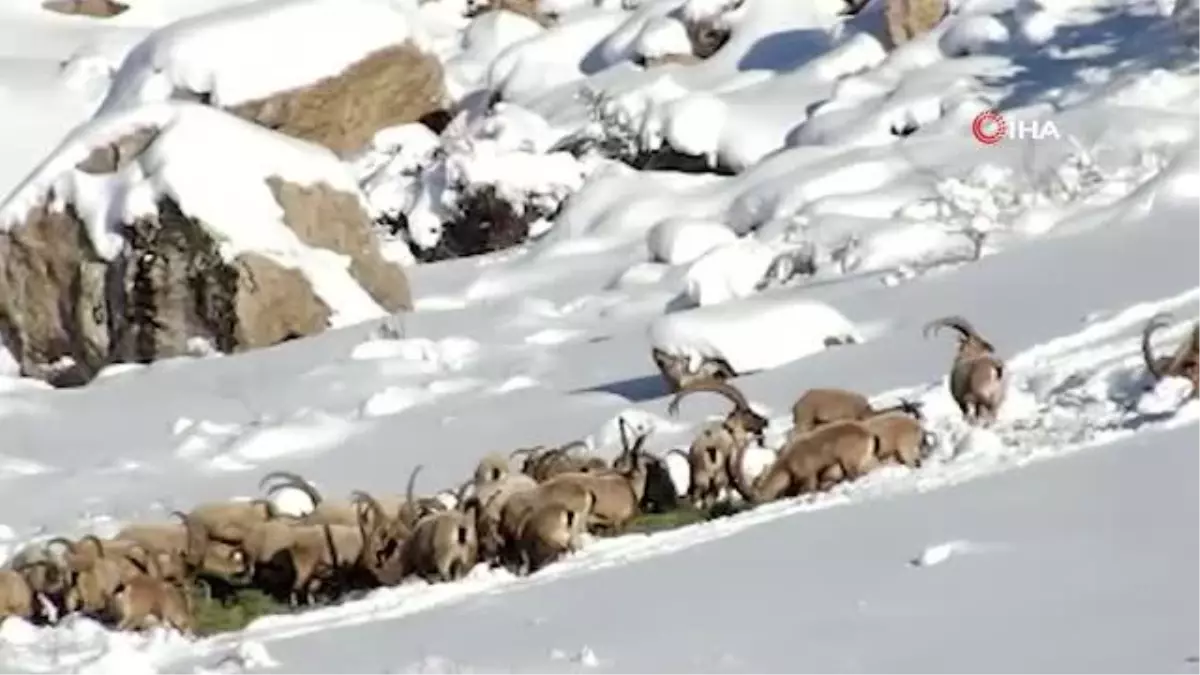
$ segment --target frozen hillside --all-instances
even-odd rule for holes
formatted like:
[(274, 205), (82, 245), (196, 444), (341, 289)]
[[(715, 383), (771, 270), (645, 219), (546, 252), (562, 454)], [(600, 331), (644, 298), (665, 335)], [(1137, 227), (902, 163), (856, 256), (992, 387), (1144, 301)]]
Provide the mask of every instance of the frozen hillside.
[[(1166, 357), (1187, 340), (1200, 311), (1200, 12), (1191, 0), (956, 0), (929, 22), (919, 1), (694, 0), (462, 2), (458, 0), (128, 0), (128, 9), (107, 18), (64, 14), (29, 3), (0, 8), (0, 112), (0, 386), (0, 564), (47, 536), (112, 536), (126, 523), (159, 521), (202, 502), (260, 495), (259, 478), (278, 469), (306, 476), (326, 495), (400, 494), (415, 465), (425, 493), (458, 487), (485, 453), (581, 440), (603, 458), (618, 456), (620, 416), (649, 431), (650, 452), (686, 447), (728, 404), (712, 393), (689, 396), (676, 416), (652, 350), (688, 367), (724, 363), (753, 408), (770, 419), (765, 445), (783, 445), (797, 397), (813, 387), (846, 387), (884, 408), (904, 398), (920, 403), (933, 446), (919, 468), (891, 464), (827, 489), (661, 532), (586, 537), (581, 549), (526, 577), (480, 563), (455, 582), (413, 579), (212, 635), (117, 631), (75, 614), (52, 626), (0, 615), (0, 672), (1197, 672), (1200, 646), (1199, 404), (1183, 377), (1152, 378), (1143, 355), (1143, 328), (1161, 319), (1150, 350)], [(925, 323), (951, 314), (968, 318), (1004, 361), (1006, 397), (992, 428), (967, 425), (949, 390), (953, 331), (923, 338)], [(666, 456), (675, 492), (685, 495), (690, 477), (678, 455)], [(997, 110), (1009, 135), (978, 121)], [(772, 457), (760, 449), (747, 463), (756, 474)]]

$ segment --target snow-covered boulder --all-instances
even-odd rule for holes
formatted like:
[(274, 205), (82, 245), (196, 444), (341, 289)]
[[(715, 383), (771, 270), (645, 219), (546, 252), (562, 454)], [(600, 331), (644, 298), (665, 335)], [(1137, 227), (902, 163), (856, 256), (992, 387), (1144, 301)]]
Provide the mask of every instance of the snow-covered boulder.
[(756, 293), (777, 254), (771, 247), (753, 237), (747, 237), (712, 247), (692, 263), (685, 275), (685, 294), (695, 305), (702, 306), (719, 304), (735, 299), (748, 297)]
[(863, 342), (864, 338), (860, 331), (837, 310), (821, 302), (801, 299), (794, 293), (755, 296), (744, 300), (672, 313), (659, 318), (648, 328), (651, 345), (671, 355), (697, 362), (706, 357), (722, 359), (739, 374), (772, 368), (820, 351), (832, 345)]
[(344, 165), (326, 149), (269, 131), (208, 106), (172, 101), (103, 116), (79, 127), (0, 207), (0, 337), (26, 373), (62, 384), (86, 382), (108, 362), (141, 362), (190, 353), (203, 344), (226, 353), (259, 347), (412, 307), (404, 271), (382, 258), (358, 187)]
[(180, 21), (154, 32), (130, 52), (115, 75), (99, 113), (127, 110), (151, 101), (188, 100), (217, 106), (269, 128), (321, 144), (344, 156), (363, 149), (380, 129), (420, 120), (443, 107), (443, 73), (440, 61), (422, 46), (425, 40), (414, 7), (382, 0), (258, 0)]

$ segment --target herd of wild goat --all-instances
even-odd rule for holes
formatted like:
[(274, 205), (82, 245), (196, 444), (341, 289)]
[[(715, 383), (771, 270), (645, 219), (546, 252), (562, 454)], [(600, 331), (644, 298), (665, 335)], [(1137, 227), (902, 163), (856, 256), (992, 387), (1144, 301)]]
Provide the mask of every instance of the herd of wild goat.
[[(417, 497), (414, 483), (421, 466), (414, 468), (403, 496), (354, 492), (345, 500), (325, 499), (299, 475), (283, 472), (268, 473), (260, 484), (270, 495), (286, 486), (301, 489), (312, 499), (315, 508), (301, 517), (278, 513), (269, 499), (204, 503), (187, 512), (173, 512), (178, 522), (130, 525), (107, 540), (88, 535), (75, 541), (59, 537), (21, 549), (0, 572), (0, 620), (13, 615), (48, 623), (76, 611), (124, 629), (142, 629), (162, 623), (194, 635), (193, 588), (205, 588), (214, 598), (249, 585), (295, 606), (334, 599), (349, 591), (395, 585), (414, 575), (433, 583), (460, 579), (479, 562), (501, 565), (519, 574), (530, 573), (579, 547), (583, 533), (620, 533), (638, 514), (676, 509), (677, 492), (662, 458), (643, 450), (648, 432), (635, 433), (619, 419), (623, 450), (612, 462), (573, 451), (582, 441), (555, 448), (538, 447), (485, 456), (453, 497)], [(762, 443), (768, 422), (731, 383), (711, 374), (671, 379), (675, 393), (667, 410), (674, 416), (683, 397), (700, 391), (724, 395), (733, 406), (723, 420), (705, 424), (685, 453), (691, 475), (685, 498), (696, 508), (711, 508), (730, 489), (751, 505), (827, 488), (838, 481), (853, 480), (886, 461), (918, 467), (932, 443), (917, 406), (907, 400), (892, 408), (877, 409), (861, 394), (838, 389), (810, 389), (792, 407), (794, 425), (772, 463), (751, 481), (743, 474), (743, 459), (750, 442)], [(968, 423), (986, 425), (994, 422), (1006, 390), (1006, 368), (992, 346), (962, 317), (944, 317), (927, 324), (925, 333), (945, 326), (959, 332), (958, 349), (949, 373), (948, 388)], [(1188, 340), (1169, 356), (1154, 356), (1149, 337), (1167, 318), (1161, 314), (1150, 320), (1141, 337), (1145, 367), (1154, 378), (1189, 377), (1196, 397), (1200, 339), (1200, 326), (1194, 324)], [(519, 471), (509, 465), (521, 457)]]

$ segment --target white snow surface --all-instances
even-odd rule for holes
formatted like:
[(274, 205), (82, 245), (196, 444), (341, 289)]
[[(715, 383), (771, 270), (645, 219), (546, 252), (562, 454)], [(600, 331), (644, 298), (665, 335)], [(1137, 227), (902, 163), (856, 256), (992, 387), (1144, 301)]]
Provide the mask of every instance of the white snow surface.
[[(936, 447), (920, 469), (888, 467), (833, 489), (668, 532), (589, 540), (580, 552), (526, 579), (479, 567), (457, 584), (408, 583), (320, 609), (260, 619), (242, 631), (192, 641), (174, 633), (118, 634), (77, 616), (49, 628), (8, 619), (0, 628), (0, 670), (7, 672), (437, 672), (878, 671), (1197, 672), (1200, 406), (1179, 380), (1148, 381), (1140, 352), (1141, 327), (1160, 310), (1174, 318), (1153, 340), (1157, 354), (1180, 343), (1200, 309), (1200, 168), (1195, 0), (963, 0), (935, 31), (889, 53), (882, 45), (882, 1), (845, 19), (839, 1), (722, 0), (562, 3), (560, 21), (546, 29), (507, 12), (462, 18), (462, 3), (141, 1), (108, 22), (50, 15), (31, 3), (0, 7), (0, 24), (18, 28), (0, 47), (0, 107), (5, 113), (0, 181), (7, 227), (50, 189), (80, 203), (99, 251), (111, 251), (111, 218), (146, 210), (157, 194), (172, 194), (216, 229), (230, 250), (271, 249), (340, 295), (341, 263), (286, 239), (261, 179), (324, 180), (362, 192), (372, 211), (409, 211), (431, 242), (469, 180), (547, 215), (532, 243), (481, 257), (409, 266), (417, 310), (392, 319), (341, 295), (342, 327), (251, 354), (171, 359), (138, 368), (116, 367), (83, 390), (57, 391), (19, 376), (0, 350), (0, 559), (52, 534), (102, 533), (208, 499), (252, 496), (266, 470), (299, 471), (328, 494), (398, 490), (418, 462), (430, 492), (460, 483), (483, 453), (580, 438), (611, 457), (618, 416), (653, 430), (650, 451), (687, 446), (699, 425), (725, 412), (720, 396), (693, 396), (675, 418), (649, 352), (653, 344), (687, 357), (722, 356), (743, 374), (733, 381), (771, 421), (767, 442), (778, 445), (790, 423), (790, 405), (807, 387), (836, 386), (864, 392), (879, 406), (907, 397), (922, 404)], [(412, 35), (427, 35), (464, 110), (440, 138), (414, 127), (383, 131), (352, 164), (193, 103), (163, 102), (173, 82), (241, 101)], [(994, 428), (968, 428), (946, 389), (953, 339), (921, 337), (924, 322), (948, 314), (966, 315), (1007, 361), (1008, 395)], [(559, 152), (559, 140), (585, 133), (651, 150), (665, 143), (722, 169), (722, 175), (634, 169), (606, 156)], [(705, 16), (731, 28), (731, 41), (705, 62), (642, 70), (630, 61), (643, 50), (678, 48), (675, 20)], [(165, 125), (144, 159), (109, 177), (74, 171), (89, 141), (111, 139), (149, 119)], [(970, 135), (971, 117), (991, 107), (1017, 122), (1052, 123), (1059, 137), (1011, 138), (986, 147)], [(277, 10), (303, 34), (305, 17), (325, 17), (318, 34), (237, 62), (237, 35), (272, 43), (261, 22)], [(291, 513), (312, 505), (288, 491), (276, 498)], [(686, 466), (668, 459), (678, 493), (686, 489)], [(486, 111), (487, 86), (503, 93), (503, 104)], [(109, 111), (84, 124), (107, 95)], [(770, 457), (754, 452), (751, 474)]]

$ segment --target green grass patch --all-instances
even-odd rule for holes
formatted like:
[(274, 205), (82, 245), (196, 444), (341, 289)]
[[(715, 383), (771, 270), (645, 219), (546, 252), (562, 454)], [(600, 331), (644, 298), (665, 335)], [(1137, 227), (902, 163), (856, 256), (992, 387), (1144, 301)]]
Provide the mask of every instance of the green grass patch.
[(278, 602), (262, 591), (248, 588), (236, 590), (233, 595), (222, 602), (208, 597), (205, 592), (198, 588), (193, 590), (196, 632), (201, 636), (240, 630), (259, 617), (269, 615), (290, 613), (292, 609), (286, 604)]
[(660, 532), (733, 515), (747, 509), (748, 505), (740, 503), (736, 504), (725, 501), (703, 510), (697, 509), (690, 506), (684, 506), (672, 511), (660, 513), (641, 514), (633, 519), (627, 527), (626, 533), (649, 533)]
[[(236, 589), (222, 601), (212, 599), (205, 590), (198, 586), (193, 589), (196, 632), (200, 637), (241, 630), (259, 617), (271, 615), (289, 614), (295, 611), (288, 604), (279, 602), (260, 590), (249, 588)], [(732, 515), (748, 509), (748, 504), (721, 502), (708, 509), (702, 510), (686, 505), (672, 511), (662, 513), (642, 514), (633, 519), (626, 529), (626, 533), (653, 533), (671, 530)]]

